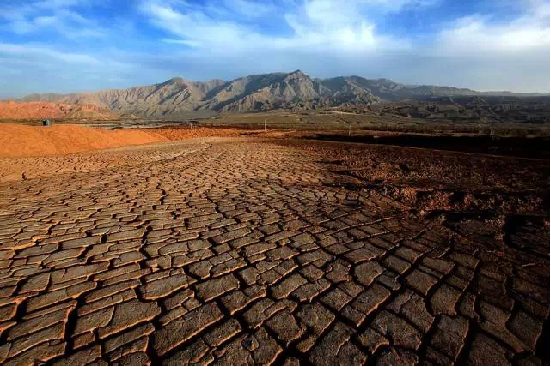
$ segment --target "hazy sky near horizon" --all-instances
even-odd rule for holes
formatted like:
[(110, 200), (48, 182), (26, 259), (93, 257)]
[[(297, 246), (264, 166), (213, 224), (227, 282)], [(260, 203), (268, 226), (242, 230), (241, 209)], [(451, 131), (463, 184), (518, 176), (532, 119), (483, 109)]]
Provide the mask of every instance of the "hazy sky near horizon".
[(245, 75), (300, 69), (314, 77), (325, 77), (356, 74), (368, 78), (387, 78), (410, 84), (430, 84), (473, 88), (479, 90), (509, 90), (517, 92), (550, 92), (550, 1), (536, 0), (189, 0), (0, 0), (0, 98), (17, 98), (33, 92), (76, 92), (154, 84), (178, 76), (191, 80), (232, 79)]

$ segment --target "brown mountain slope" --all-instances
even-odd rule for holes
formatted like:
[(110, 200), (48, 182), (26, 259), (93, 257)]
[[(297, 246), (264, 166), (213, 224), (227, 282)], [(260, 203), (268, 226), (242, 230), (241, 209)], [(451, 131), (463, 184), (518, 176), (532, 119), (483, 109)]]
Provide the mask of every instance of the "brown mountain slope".
[(138, 116), (155, 116), (176, 115), (180, 112), (184, 112), (197, 110), (210, 90), (222, 84), (224, 81), (196, 82), (190, 82), (180, 78), (174, 78), (162, 83), (150, 86), (108, 90), (91, 93), (53, 94), (31, 94), (23, 99), (33, 101), (39, 100), (61, 102), (71, 104), (94, 104), (115, 111)]
[(299, 70), (289, 73), (275, 73), (247, 76), (230, 81), (214, 80), (203, 82), (194, 82), (176, 78), (154, 85), (124, 89), (105, 90), (91, 93), (53, 94), (32, 94), (25, 97), (24, 101), (46, 101), (70, 104), (94, 104), (127, 115), (146, 117), (183, 116), (192, 111), (208, 110), (213, 111), (252, 111), (269, 110), (281, 108), (297, 110), (311, 109), (320, 107), (365, 106), (382, 101), (394, 101), (406, 99), (417, 99), (447, 96), (473, 96), (486, 94), (463, 88), (428, 86), (414, 86), (402, 84), (386, 79), (369, 80), (358, 76), (342, 76), (326, 79), (312, 78)]
[(149, 86), (115, 90), (106, 90), (93, 93), (53, 94), (31, 94), (23, 99), (27, 101), (48, 101), (72, 104), (93, 104), (126, 114), (149, 117), (175, 116), (191, 111), (207, 110), (218, 111), (244, 111), (267, 110), (281, 108), (309, 108), (316, 105), (336, 106), (342, 103), (361, 99), (362, 103), (374, 103), (379, 100), (365, 88), (350, 86), (334, 90), (324, 85), (322, 81), (312, 78), (298, 70), (291, 73), (277, 73), (258, 75), (251, 75), (228, 82), (217, 80), (205, 82), (191, 82), (177, 77), (162, 83)]

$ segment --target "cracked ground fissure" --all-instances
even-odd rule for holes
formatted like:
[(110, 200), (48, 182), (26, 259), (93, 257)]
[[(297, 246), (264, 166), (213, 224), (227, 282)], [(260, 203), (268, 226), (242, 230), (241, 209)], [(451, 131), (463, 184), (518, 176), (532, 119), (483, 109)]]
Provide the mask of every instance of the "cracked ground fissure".
[[(0, 364), (8, 364), (322, 364), (542, 364), (541, 342), (549, 333), (549, 259), (538, 252), (518, 255), (522, 247), (487, 248), (469, 235), (455, 233), (440, 222), (420, 217), (407, 206), (374, 190), (358, 189), (357, 183), (322, 167), (318, 153), (251, 139), (214, 139), (207, 144), (190, 142), (157, 147), (153, 159), (87, 172), (63, 173), (0, 184)], [(526, 266), (526, 256), (536, 259)]]

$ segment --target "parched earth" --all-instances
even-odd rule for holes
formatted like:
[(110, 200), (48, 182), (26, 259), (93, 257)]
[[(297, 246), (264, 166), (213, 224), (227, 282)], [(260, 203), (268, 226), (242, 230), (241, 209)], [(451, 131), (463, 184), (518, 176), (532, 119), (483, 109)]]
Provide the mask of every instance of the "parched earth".
[[(358, 179), (333, 172), (318, 151), (246, 138), (229, 138), (177, 143), (155, 147), (155, 154), (142, 147), (133, 151), (88, 153), (101, 163), (95, 168), (65, 170), (0, 184), (0, 364), (287, 364), (535, 364), (548, 363), (549, 317), (549, 226), (531, 227), (507, 242), (525, 244), (511, 247), (497, 241), (480, 241), (476, 233), (456, 231), (377, 191), (357, 186)], [(48, 158), (47, 169), (69, 162), (88, 162), (81, 156)], [(119, 165), (104, 157), (110, 154), (125, 155)], [(532, 252), (529, 243), (548, 243)]]

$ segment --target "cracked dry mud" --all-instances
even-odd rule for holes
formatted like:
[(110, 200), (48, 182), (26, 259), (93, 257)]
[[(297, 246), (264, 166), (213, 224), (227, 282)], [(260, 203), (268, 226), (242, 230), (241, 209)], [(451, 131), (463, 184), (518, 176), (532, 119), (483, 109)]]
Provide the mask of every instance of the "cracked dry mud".
[(368, 190), (355, 190), (344, 184), (344, 179), (320, 164), (315, 152), (249, 139), (228, 138), (158, 146), (154, 159), (87, 172), (62, 173), (0, 184), (0, 364), (286, 364), (541, 364), (540, 344), (549, 322), (549, 256), (539, 257), (540, 266), (526, 265), (526, 257), (513, 248), (496, 251), (464, 236), (459, 242), (448, 229), (436, 222), (424, 221), (397, 201)]

